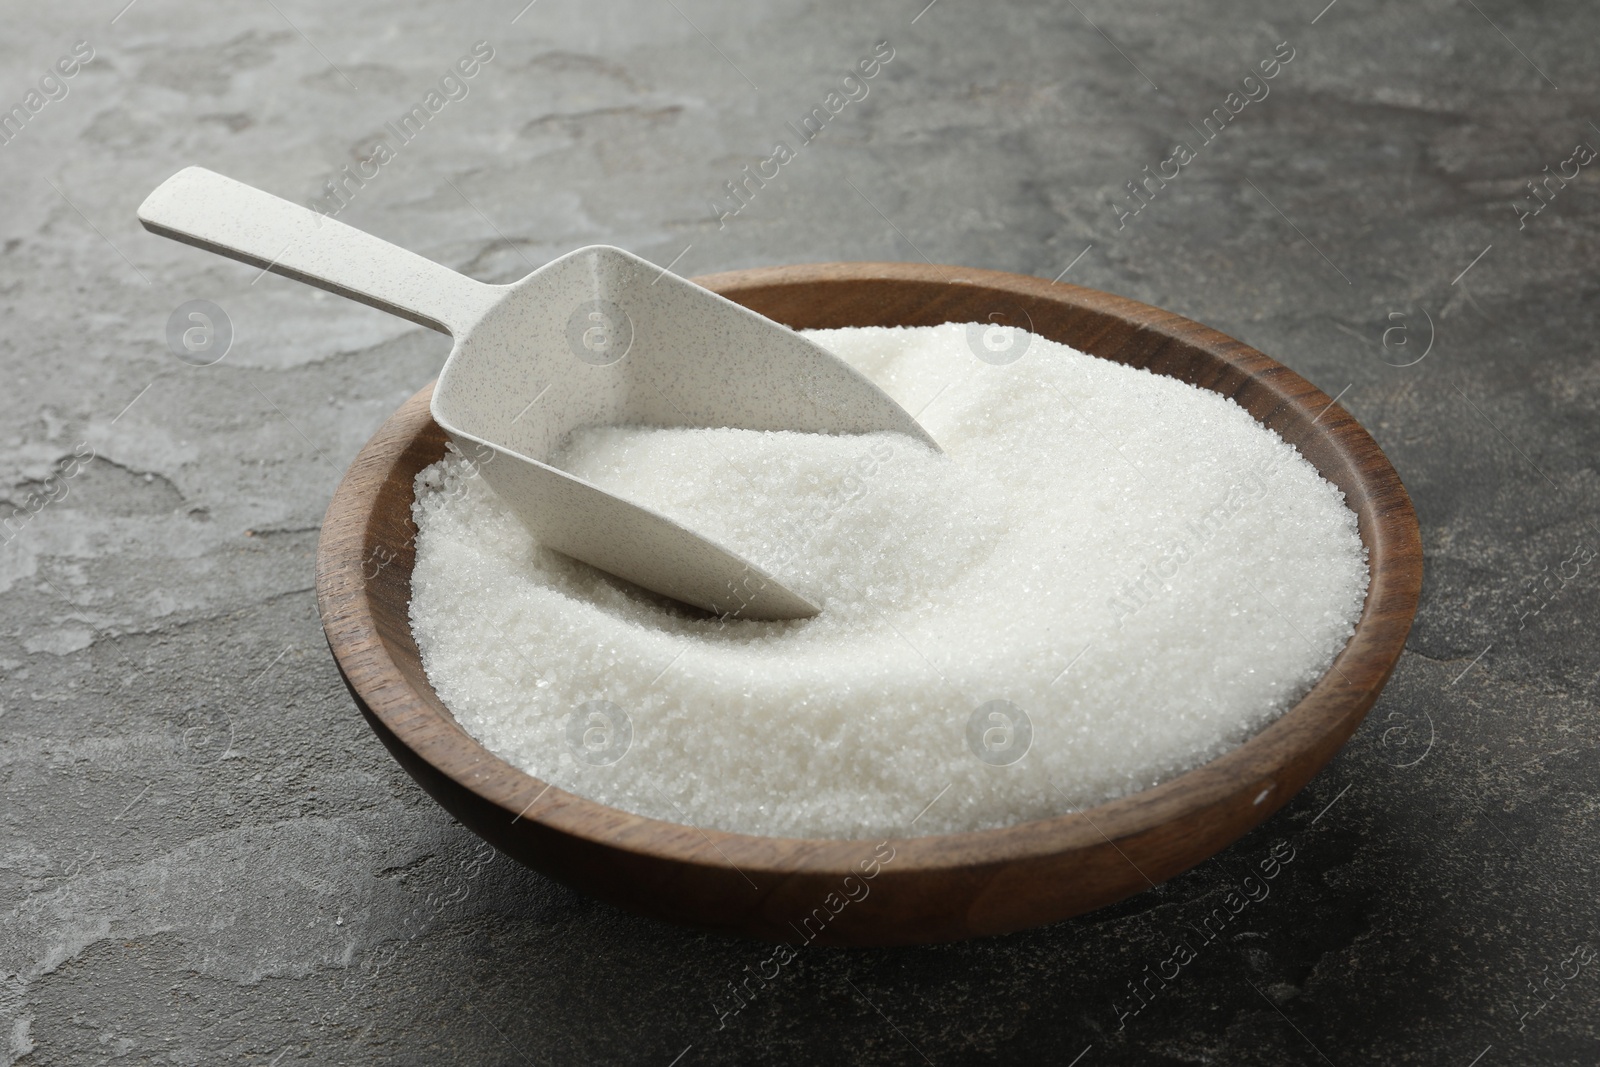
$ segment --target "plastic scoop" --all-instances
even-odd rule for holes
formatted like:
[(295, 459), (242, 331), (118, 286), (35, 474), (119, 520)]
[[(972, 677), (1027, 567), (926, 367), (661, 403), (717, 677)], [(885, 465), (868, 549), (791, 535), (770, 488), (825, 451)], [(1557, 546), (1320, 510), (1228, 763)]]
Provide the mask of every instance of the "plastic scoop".
[(573, 251), (507, 286), (479, 282), (330, 218), (203, 168), (189, 167), (165, 181), (140, 206), (137, 217), (148, 230), (306, 282), (451, 335), (454, 343), (431, 400), (432, 418), (464, 452), (492, 455), (477, 470), (545, 545), (651, 590), (722, 615), (751, 619), (801, 618), (820, 610), (756, 565), (657, 512), (632, 503), (544, 462), (568, 433), (582, 426), (624, 424), (837, 433), (900, 432), (938, 448), (915, 420), (865, 377), (796, 332), (615, 247), (592, 246)]

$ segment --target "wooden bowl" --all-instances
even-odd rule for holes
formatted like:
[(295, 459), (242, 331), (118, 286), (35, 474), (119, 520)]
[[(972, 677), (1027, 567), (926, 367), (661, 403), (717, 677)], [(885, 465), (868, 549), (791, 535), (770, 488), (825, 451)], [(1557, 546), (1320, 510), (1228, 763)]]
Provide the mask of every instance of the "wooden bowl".
[(796, 329), (986, 321), (995, 315), (1093, 355), (1162, 373), (1232, 398), (1292, 444), (1346, 495), (1369, 553), (1371, 578), (1365, 606), (1352, 637), (1327, 674), (1297, 705), (1238, 748), (1169, 782), (1089, 810), (990, 830), (888, 841), (783, 839), (704, 830), (633, 815), (551, 787), (496, 757), (460, 727), (429, 685), (408, 621), (415, 528), (410, 515), (414, 475), (444, 453), (445, 437), (429, 416), (430, 385), (403, 405), (365, 445), (327, 509), (318, 555), (316, 592), (329, 645), (356, 703), (392, 754), (450, 814), (507, 854), (561, 881), (625, 908), (678, 923), (791, 943), (900, 944), (951, 940), (1015, 930), (1097, 909), (1187, 870), (1230, 844), (1290, 800), (1354, 732), (1398, 661), (1418, 602), (1422, 554), (1414, 511), (1399, 478), (1372, 438), (1323, 392), (1258, 351), (1179, 315), (1101, 292), (1000, 272), (903, 264), (848, 263), (755, 269), (697, 279), (709, 288)]

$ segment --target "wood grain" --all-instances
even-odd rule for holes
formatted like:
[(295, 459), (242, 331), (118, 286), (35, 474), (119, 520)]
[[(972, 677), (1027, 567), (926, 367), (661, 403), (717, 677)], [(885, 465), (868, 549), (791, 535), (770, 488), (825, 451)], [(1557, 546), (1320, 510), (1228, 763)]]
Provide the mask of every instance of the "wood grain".
[[(713, 290), (795, 328), (1003, 321), (1111, 360), (1169, 375), (1232, 398), (1295, 446), (1346, 495), (1369, 553), (1372, 583), (1355, 633), (1328, 673), (1296, 706), (1236, 750), (1162, 785), (1093, 809), (988, 831), (877, 842), (767, 838), (680, 826), (605, 807), (547, 785), (493, 756), (460, 728), (428, 683), (409, 625), (413, 477), (444, 452), (445, 438), (427, 414), (431, 385), (403, 405), (364, 447), (334, 495), (323, 526), (317, 568), (318, 601), (330, 647), (357, 705), (393, 755), (455, 817), (509, 855), (574, 887), (638, 912), (697, 927), (796, 943), (897, 944), (951, 940), (1034, 926), (1098, 908), (1181, 873), (1227, 846), (1290, 800), (1347, 740), (1370, 708), (1400, 657), (1418, 601), (1423, 561), (1415, 513), (1398, 476), (1364, 428), (1324, 393), (1260, 352), (1182, 316), (1101, 292), (998, 272), (908, 264), (852, 263), (764, 268), (696, 279)], [(876, 852), (881, 859), (871, 880), (861, 878)]]

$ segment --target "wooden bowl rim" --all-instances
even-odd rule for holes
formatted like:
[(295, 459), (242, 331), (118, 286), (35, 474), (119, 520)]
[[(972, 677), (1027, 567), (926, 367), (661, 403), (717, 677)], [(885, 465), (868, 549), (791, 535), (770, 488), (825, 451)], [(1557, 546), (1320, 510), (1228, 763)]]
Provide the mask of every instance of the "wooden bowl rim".
[[(984, 830), (892, 839), (896, 876), (1046, 858), (1143, 834), (1190, 813), (1229, 801), (1244, 780), (1261, 784), (1265, 818), (1298, 790), (1274, 790), (1275, 780), (1300, 754), (1332, 739), (1331, 752), (1347, 739), (1378, 695), (1400, 657), (1419, 598), (1422, 550), (1414, 509), (1397, 473), (1365, 429), (1331, 398), (1292, 371), (1244, 343), (1172, 312), (1096, 290), (1001, 271), (910, 263), (854, 262), (762, 267), (694, 278), (713, 291), (881, 281), (962, 285), (1105, 313), (1200, 350), (1242, 374), (1253, 387), (1271, 390), (1282, 407), (1317, 411), (1318, 433), (1350, 462), (1370, 501), (1384, 501), (1363, 524), (1370, 580), (1367, 598), (1351, 638), (1322, 678), (1298, 703), (1232, 750), (1161, 784), (1079, 811)], [(375, 621), (366, 583), (344, 579), (362, 573), (369, 521), (384, 479), (370, 476), (373, 467), (387, 475), (429, 426), (430, 383), (399, 408), (363, 447), (329, 502), (319, 542), (316, 583), (319, 608), (335, 659), (357, 700), (405, 746), (444, 776), (503, 811), (508, 819), (533, 821), (553, 832), (671, 863), (769, 874), (849, 875), (879, 839), (780, 838), (693, 827), (634, 814), (572, 794), (525, 773), (489, 751), (447, 714), (435, 693), (430, 703), (407, 682)], [(1335, 680), (1355, 672), (1373, 680), (1353, 687)], [(1353, 460), (1358, 453), (1368, 457), (1368, 470)], [(451, 742), (438, 743), (441, 726)]]

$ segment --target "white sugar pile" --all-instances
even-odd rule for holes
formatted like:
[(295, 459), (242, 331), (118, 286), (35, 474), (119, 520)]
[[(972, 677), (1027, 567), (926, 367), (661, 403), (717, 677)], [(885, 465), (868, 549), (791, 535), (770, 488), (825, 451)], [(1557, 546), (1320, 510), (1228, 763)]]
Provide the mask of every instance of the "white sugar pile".
[(758, 834), (828, 838), (928, 834), (993, 827), (1090, 805), (1164, 781), (1233, 747), (1290, 707), (1324, 671), (1350, 635), (1367, 590), (1365, 552), (1342, 494), (1282, 440), (1224, 397), (1033, 337), (1021, 360), (1000, 366), (975, 359), (963, 324), (933, 328), (827, 330), (810, 335), (879, 383), (941, 442), (942, 457), (897, 434), (850, 438), (731, 430), (598, 429), (576, 434), (558, 461), (567, 470), (668, 514), (739, 551), (824, 607), (815, 619), (787, 623), (719, 622), (640, 593), (539, 546), (468, 465), (454, 454), (419, 475), (412, 622), (431, 682), (465, 728), (506, 760), (568, 791), (651, 817)]

